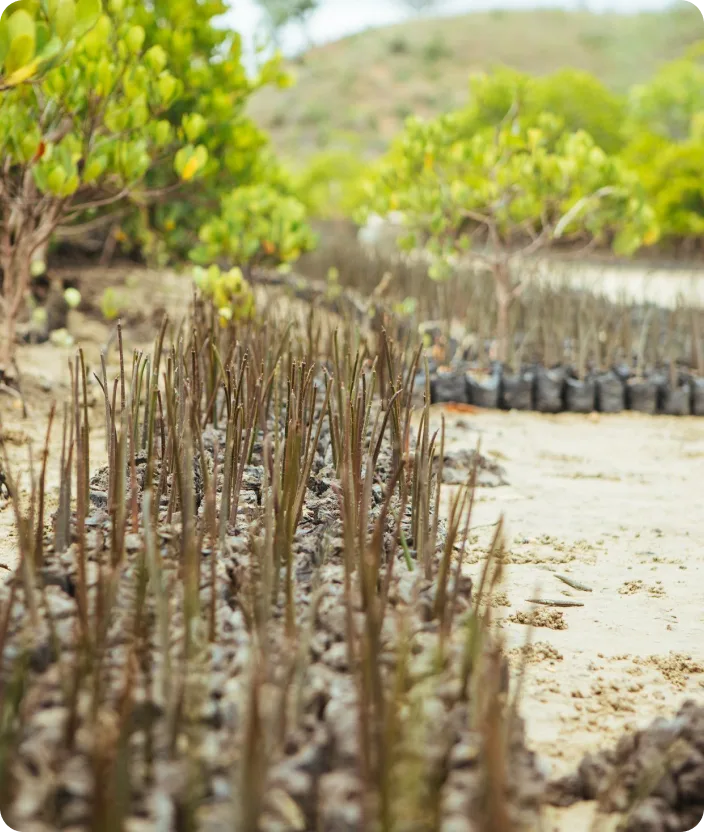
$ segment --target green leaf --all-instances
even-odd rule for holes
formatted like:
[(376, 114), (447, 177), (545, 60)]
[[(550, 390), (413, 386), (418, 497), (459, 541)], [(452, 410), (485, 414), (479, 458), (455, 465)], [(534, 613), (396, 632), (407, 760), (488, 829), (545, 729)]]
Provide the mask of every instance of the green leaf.
[(7, 20), (8, 15), (4, 14), (0, 20), (0, 67), (4, 64), (7, 54), (9, 50), (10, 42), (9, 30)]
[(13, 10), (22, 8), (29, 13), (32, 18), (36, 20), (42, 7), (42, 0), (17, 0), (10, 6)]
[(46, 63), (54, 59), (60, 54), (63, 47), (63, 43), (59, 37), (53, 37), (44, 45), (38, 53), (38, 58), (42, 63)]
[(30, 267), (30, 272), (33, 277), (40, 277), (45, 273), (46, 269), (46, 264), (43, 260), (39, 259), (37, 260), (33, 260)]
[(42, 193), (46, 193), (49, 189), (48, 178), (46, 168), (43, 166), (34, 165), (31, 169), (33, 178), (38, 188)]
[(172, 126), (167, 120), (161, 120), (155, 125), (154, 132), (154, 139), (158, 147), (163, 147), (170, 142), (172, 135)]
[(75, 33), (76, 37), (81, 37), (97, 24), (101, 16), (103, 10), (101, 0), (77, 0), (76, 7), (76, 29)]
[(29, 133), (22, 136), (20, 143), (22, 160), (26, 163), (33, 158), (37, 150), (39, 143), (38, 136), (34, 133)]
[(66, 184), (67, 178), (66, 172), (63, 167), (57, 165), (50, 170), (47, 177), (47, 185), (49, 190), (56, 195), (61, 195), (63, 187)]
[(145, 37), (145, 29), (141, 26), (137, 25), (131, 27), (127, 33), (125, 40), (129, 50), (134, 54), (136, 54), (140, 52), (144, 43)]
[(189, 114), (184, 116), (182, 122), (185, 134), (189, 142), (195, 142), (203, 133), (207, 125), (205, 119), (198, 113)]
[(72, 34), (76, 19), (76, 6), (74, 0), (59, 0), (53, 22), (57, 33), (59, 37), (62, 41), (66, 42)]
[(631, 228), (627, 227), (619, 232), (615, 237), (613, 243), (613, 249), (616, 254), (623, 256), (630, 256), (640, 247), (641, 241), (641, 236)]
[(69, 307), (70, 309), (75, 309), (80, 305), (81, 301), (81, 294), (79, 290), (69, 287), (64, 292), (64, 299)]
[(20, 9), (10, 16), (7, 23), (9, 40), (9, 48), (4, 63), (5, 74), (11, 74), (30, 63), (35, 54), (36, 30), (34, 21), (26, 11)]
[[(87, 25), (88, 32), (81, 38), (81, 46), (91, 58), (98, 58), (108, 44), (112, 28), (112, 24), (110, 18), (106, 15), (101, 15), (95, 23), (95, 25)], [(77, 32), (81, 32), (85, 24), (81, 23), (77, 25)], [(80, 5), (80, 0), (77, 9), (77, 17)]]
[(168, 59), (166, 51), (159, 45), (155, 45), (146, 52), (143, 59), (145, 64), (157, 74), (163, 71), (167, 65)]
[(92, 184), (103, 174), (107, 167), (108, 161), (106, 156), (101, 155), (91, 158), (86, 165), (83, 174), (83, 180), (88, 184)]
[(159, 94), (164, 104), (166, 105), (170, 103), (176, 92), (177, 88), (177, 80), (170, 74), (166, 72), (161, 74), (157, 83)]

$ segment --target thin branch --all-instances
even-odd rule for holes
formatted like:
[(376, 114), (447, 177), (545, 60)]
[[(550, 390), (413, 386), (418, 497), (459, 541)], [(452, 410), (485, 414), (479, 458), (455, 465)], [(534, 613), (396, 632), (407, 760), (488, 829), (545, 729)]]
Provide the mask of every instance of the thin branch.
[(591, 201), (617, 192), (619, 190), (613, 186), (604, 186), (593, 193), (582, 198), (569, 209), (558, 222), (555, 227), (554, 234), (554, 238), (557, 239), (561, 237), (564, 230), (569, 224)]
[(59, 240), (69, 240), (110, 224), (126, 215), (128, 212), (126, 208), (113, 213), (105, 214), (79, 224), (75, 224), (68, 226), (61, 225), (57, 227), (54, 233), (55, 238)]

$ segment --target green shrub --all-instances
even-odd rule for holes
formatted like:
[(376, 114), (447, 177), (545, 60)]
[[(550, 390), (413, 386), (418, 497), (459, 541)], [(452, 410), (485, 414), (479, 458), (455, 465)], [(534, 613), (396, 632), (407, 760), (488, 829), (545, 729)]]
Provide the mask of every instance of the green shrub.
[(629, 127), (634, 136), (645, 129), (672, 140), (687, 139), (693, 117), (704, 110), (704, 65), (691, 58), (684, 58), (665, 65), (647, 84), (634, 86), (628, 93), (628, 107)]
[(565, 69), (544, 77), (535, 77), (502, 66), (491, 73), (479, 73), (472, 76), (470, 82), (471, 124), (477, 128), (497, 125), (512, 112), (519, 112), (523, 120), (534, 122), (544, 113), (550, 113), (559, 117), (568, 131), (583, 130), (590, 134), (601, 147), (609, 153), (617, 152), (624, 144), (623, 126), (625, 117), (625, 101), (610, 91), (599, 81), (588, 73), (570, 69)]
[(36, 79), (67, 55), (73, 46), (95, 25), (101, 12), (100, 0), (60, 0), (47, 4), (41, 3), (37, 0), (20, 0), (9, 5), (4, 11), (0, 20), (0, 90), (12, 89), (25, 82)]
[(388, 40), (388, 50), (391, 55), (399, 55), (408, 54), (410, 50), (408, 42), (406, 38), (399, 34), (397, 34)]
[(497, 331), (504, 360), (507, 356), (510, 305), (521, 289), (520, 265), (524, 258), (557, 243), (610, 245), (618, 254), (629, 255), (642, 245), (655, 242), (658, 234), (653, 209), (648, 205), (638, 178), (618, 157), (606, 154), (585, 131), (568, 132), (559, 118), (546, 113), (537, 118), (506, 120), (500, 128), (474, 129), (475, 110), (468, 107), (427, 122), (409, 118), (401, 136), (374, 171), (367, 188), (369, 204), (360, 217), (363, 221), (371, 210), (385, 217), (395, 211), (401, 214), (405, 228), (400, 244), (408, 249), (423, 248), (432, 259), (431, 277), (442, 280), (451, 275), (458, 256), (468, 257), (494, 274), (498, 312)]
[(671, 242), (700, 237), (704, 234), (704, 141), (697, 136), (680, 143), (672, 143), (659, 135), (644, 132), (631, 143), (624, 153), (624, 158), (637, 174), (655, 211), (662, 237)]
[(248, 185), (265, 181), (274, 187), (282, 186), (285, 176), (270, 147), (268, 138), (246, 112), (249, 100), (256, 91), (267, 86), (288, 87), (293, 79), (283, 71), (279, 54), (263, 62), (255, 74), (248, 74), (242, 61), (242, 45), (239, 33), (222, 25), (221, 17), (229, 8), (225, 0), (154, 0), (146, 4), (140, 0), (125, 0), (130, 18), (145, 29), (145, 48), (157, 45), (169, 56), (169, 69), (179, 83), (181, 92), (164, 115), (174, 129), (178, 129), (184, 116), (195, 113), (200, 114), (198, 142), (207, 150), (208, 160), (197, 181), (185, 189), (172, 190), (170, 164), (168, 157), (151, 165), (146, 182), (151, 197), (147, 202), (140, 201), (123, 227), (131, 242), (160, 263), (185, 257), (196, 241), (200, 227), (217, 211), (222, 196), (236, 185)]
[(362, 183), (367, 170), (367, 165), (355, 151), (338, 149), (325, 151), (314, 154), (303, 168), (293, 176), (293, 189), (310, 216), (323, 219), (338, 218), (351, 216), (363, 201)]
[(429, 64), (435, 64), (442, 60), (452, 56), (452, 52), (447, 45), (446, 41), (440, 33), (435, 33), (429, 41), (425, 45), (422, 52), (423, 60)]
[(283, 197), (276, 189), (266, 185), (238, 187), (222, 198), (219, 213), (202, 226), (199, 233), (200, 244), (192, 249), (190, 258), (199, 264), (211, 264), (215, 261), (224, 261), (233, 266), (241, 267), (248, 276), (254, 266), (276, 265), (293, 261), (314, 246), (315, 238), (306, 220), (306, 209), (302, 202), (291, 196)]
[(193, 273), (194, 283), (203, 296), (212, 301), (218, 311), (221, 324), (225, 325), (231, 320), (241, 321), (250, 319), (253, 315), (255, 310), (254, 295), (249, 284), (244, 278), (241, 269), (235, 267), (224, 273), (217, 265), (211, 265), (207, 270), (196, 266)]
[[(131, 195), (135, 200), (144, 200), (152, 167), (158, 160), (169, 183), (190, 182), (202, 174), (209, 161), (208, 149), (198, 141), (205, 119), (196, 111), (184, 112), (176, 124), (164, 117), (182, 95), (183, 85), (169, 70), (167, 52), (159, 45), (146, 47), (144, 27), (134, 22), (134, 9), (117, 0), (109, 0), (109, 14), (100, 14), (100, 5), (87, 0), (73, 7), (72, 0), (61, 0), (56, 12), (57, 32), (74, 20), (82, 35), (57, 65), (50, 63), (42, 76), (4, 91), (0, 106), (0, 147), (4, 161), (0, 182), (0, 215), (5, 243), (0, 254), (6, 335), (2, 364), (12, 358), (16, 317), (22, 308), (30, 280), (33, 260), (43, 259), (43, 251), (60, 223), (90, 219)], [(15, 18), (19, 10), (8, 19), (8, 28)], [(22, 58), (32, 54), (28, 46)], [(37, 43), (42, 24), (37, 24)]]

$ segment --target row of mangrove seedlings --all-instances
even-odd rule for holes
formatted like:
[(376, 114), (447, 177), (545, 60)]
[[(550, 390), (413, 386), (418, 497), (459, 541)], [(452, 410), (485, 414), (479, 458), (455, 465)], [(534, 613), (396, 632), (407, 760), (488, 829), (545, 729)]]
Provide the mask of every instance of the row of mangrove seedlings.
[[(81, 351), (71, 365), (72, 393), (63, 410), (58, 509), (48, 518), (46, 471), (54, 408), (38, 473), (22, 483), (5, 467), (19, 538), (19, 565), (0, 590), (0, 812), (9, 826), (28, 832), (68, 829), (98, 832), (260, 830), (424, 830), (504, 832), (536, 828), (543, 785), (518, 716), (521, 682), (510, 688), (502, 644), (493, 631), (491, 596), (502, 577), (502, 522), (474, 585), (465, 568), (477, 468), (461, 487), (443, 486), (444, 426), (431, 430), (428, 376), (421, 415), (411, 409), (421, 350), (405, 350), (391, 322), (372, 338), (343, 323), (333, 332), (315, 310), (303, 318), (270, 307), (264, 319), (222, 325), (215, 310), (197, 299), (180, 327), (165, 319), (151, 352), (127, 355), (118, 329), (119, 373), (111, 378), (108, 358), (89, 368)], [(100, 390), (108, 465), (94, 472), (96, 422), (88, 403), (90, 387)], [(450, 500), (447, 520), (440, 519), (442, 501)]]
[[(545, 367), (540, 365), (528, 365), (515, 372), (496, 363), (488, 372), (476, 367), (436, 370), (431, 376), (431, 402), (436, 403), (463, 403), (482, 408), (510, 410), (530, 410), (546, 413), (572, 412), (577, 413), (618, 413), (626, 411), (676, 416), (704, 416), (704, 379), (674, 365), (654, 371), (646, 376), (632, 372), (626, 364), (601, 371), (593, 367), (581, 379), (570, 366)], [(425, 374), (420, 372), (416, 382), (416, 391), (425, 384)]]
[[(671, 366), (688, 370), (689, 374), (704, 378), (704, 310), (681, 296), (671, 309), (622, 295), (617, 301), (599, 292), (598, 287), (578, 288), (558, 279), (563, 264), (553, 263), (551, 280), (544, 280), (544, 265), (527, 262), (521, 290), (510, 306), (510, 336), (505, 364), (506, 372), (517, 373), (526, 366), (566, 367), (568, 376), (578, 379), (627, 365), (631, 375), (641, 379), (664, 371), (669, 375)], [(371, 299), (383, 288), (383, 302), (405, 319), (408, 330), (429, 332), (428, 347), (432, 348), (431, 367), (458, 366), (462, 361), (489, 371), (498, 356), (495, 329), (497, 309), (492, 275), (460, 266), (450, 278), (440, 283), (431, 279), (426, 262), (363, 247), (355, 238), (338, 230), (326, 234), (319, 250), (305, 256), (299, 265), (301, 271), (312, 279), (328, 283), (331, 298), (344, 288)]]

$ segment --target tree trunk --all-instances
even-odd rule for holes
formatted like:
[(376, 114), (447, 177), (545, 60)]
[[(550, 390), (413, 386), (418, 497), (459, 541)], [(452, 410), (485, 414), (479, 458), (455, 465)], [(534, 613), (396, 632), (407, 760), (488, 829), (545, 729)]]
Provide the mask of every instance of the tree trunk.
[(497, 324), (498, 358), (499, 362), (504, 363), (508, 360), (510, 331), (509, 312), (513, 297), (509, 267), (504, 263), (494, 264), (493, 270), (495, 285), (495, 293), (497, 304)]
[(0, 351), (0, 378), (9, 373), (14, 355), (16, 332), (16, 316), (7, 316), (5, 323), (5, 330), (4, 337)]
[(702, 349), (700, 327), (699, 310), (693, 309), (691, 313), (692, 321), (692, 336), (693, 358), (693, 364), (696, 368), (697, 372), (700, 376), (704, 376), (704, 353)]
[(9, 257), (3, 256), (0, 260), (3, 272), (2, 294), (3, 298), (2, 311), (5, 327), (4, 337), (0, 349), (0, 373), (9, 371), (15, 352), (16, 326), (18, 317), (22, 309), (26, 294), (30, 286), (31, 274), (30, 257), (21, 244), (16, 251), (12, 251)]

